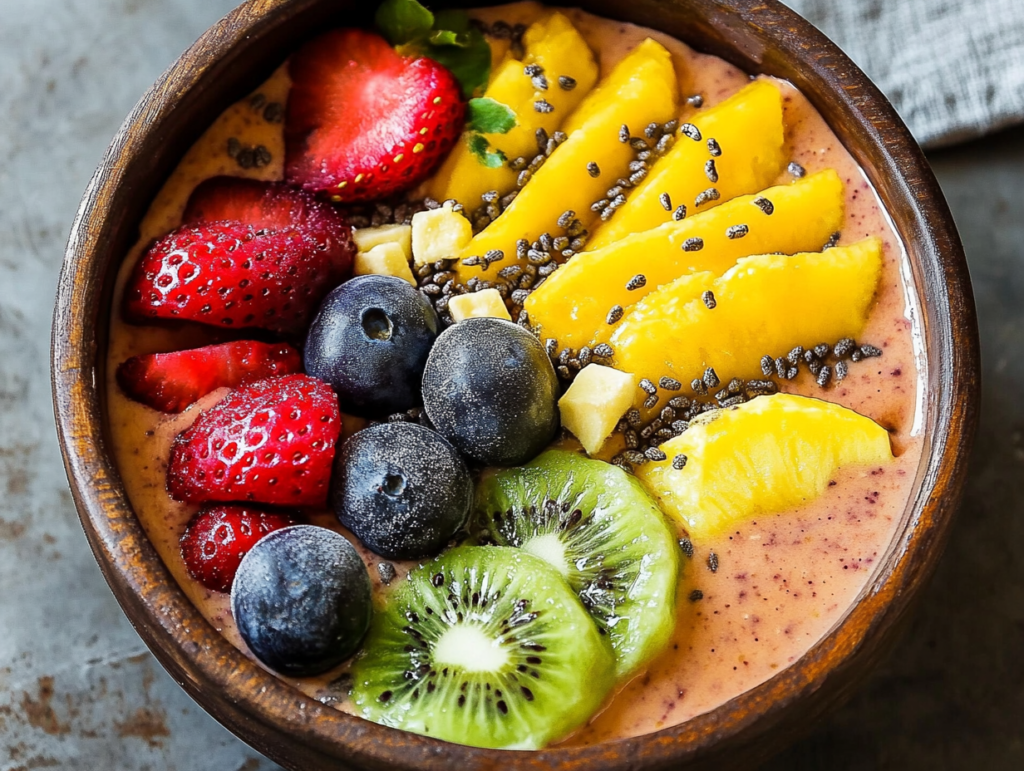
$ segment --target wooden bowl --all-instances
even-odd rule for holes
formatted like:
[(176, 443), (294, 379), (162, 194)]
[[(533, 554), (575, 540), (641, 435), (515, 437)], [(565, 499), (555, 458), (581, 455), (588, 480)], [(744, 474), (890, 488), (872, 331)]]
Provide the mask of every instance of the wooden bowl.
[(96, 559), (124, 611), (163, 666), (212, 715), (252, 746), (292, 769), (580, 769), (739, 768), (764, 759), (806, 730), (813, 720), (849, 696), (893, 640), (900, 623), (941, 554), (961, 492), (978, 414), (979, 354), (974, 306), (964, 255), (945, 201), (919, 148), (886, 99), (839, 49), (795, 14), (773, 0), (584, 0), (578, 5), (597, 14), (657, 28), (747, 70), (789, 79), (809, 97), (873, 182), (908, 249), (914, 282), (923, 302), (923, 327), (928, 361), (925, 448), (910, 507), (873, 580), (844, 619), (797, 663), (710, 713), (653, 734), (587, 747), (562, 748), (528, 753), (474, 749), (385, 728), (335, 711), (299, 693), (246, 659), (204, 620), (168, 574), (134, 515), (107, 447), (103, 372), (111, 290), (118, 265), (137, 236), (137, 225), (157, 190), (189, 146), (225, 107), (255, 87), (304, 40), (332, 25), (369, 24), (373, 4), (339, 0), (250, 0), (211, 29), (162, 76), (123, 124), (87, 190), (68, 242), (55, 310), (52, 350), (52, 382), (59, 437), (76, 505)]

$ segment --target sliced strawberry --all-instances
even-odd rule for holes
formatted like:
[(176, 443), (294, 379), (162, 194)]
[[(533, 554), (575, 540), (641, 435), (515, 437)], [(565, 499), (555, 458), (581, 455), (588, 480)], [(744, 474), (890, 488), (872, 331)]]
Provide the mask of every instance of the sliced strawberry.
[(183, 224), (190, 225), (226, 221), (251, 225), (260, 230), (278, 231), (296, 229), (314, 238), (318, 244), (346, 269), (351, 262), (354, 249), (351, 237), (351, 229), (335, 209), (306, 191), (283, 183), (270, 183), (234, 177), (221, 176), (206, 180), (195, 189), (189, 199), (183, 219)]
[(303, 331), (326, 293), (348, 276), (355, 251), (349, 224), (330, 205), (314, 199), (310, 193), (282, 184), (219, 177), (203, 183), (194, 191), (187, 208), (184, 225), (156, 242), (139, 260), (126, 291), (126, 315), (132, 321), (145, 322), (152, 319), (178, 319), (225, 327), (243, 328), (256, 327), (289, 334)]
[(310, 190), (328, 195), (336, 202), (368, 201), (409, 189), (427, 177), (456, 141), (463, 127), (465, 107), (458, 82), (446, 68), (431, 59), (401, 56), (379, 35), (354, 28), (327, 32), (306, 45), (291, 58), (289, 66), (292, 82), (285, 127), (287, 180)]
[(336, 396), (326, 383), (305, 375), (295, 374), (263, 380), (234, 389), (214, 406), (200, 414), (194, 423), (177, 436), (172, 446), (166, 485), (173, 498), (189, 502), (239, 501), (296, 506), (325, 505), (336, 443), (341, 432), (341, 420)]
[(296, 523), (291, 515), (280, 512), (269, 512), (238, 505), (218, 505), (204, 508), (191, 518), (180, 541), (181, 554), (188, 574), (209, 589), (219, 592), (229, 592), (241, 560), (256, 543), (269, 533)]
[(162, 412), (180, 412), (201, 397), (221, 387), (233, 387), (274, 376), (302, 372), (302, 360), (298, 351), (286, 343), (271, 344), (254, 341), (235, 341), (188, 350), (140, 355), (128, 359), (117, 368), (117, 380), (123, 391), (133, 399)]

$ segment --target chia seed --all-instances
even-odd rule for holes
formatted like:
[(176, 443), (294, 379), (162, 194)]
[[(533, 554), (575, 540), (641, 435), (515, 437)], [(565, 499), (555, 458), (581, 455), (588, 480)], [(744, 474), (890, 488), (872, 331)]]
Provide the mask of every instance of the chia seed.
[(663, 208), (668, 212), (672, 212), (672, 206), (670, 194), (667, 192), (662, 192), (659, 196), (659, 200)]
[(766, 355), (761, 358), (760, 364), (762, 373), (767, 377), (770, 377), (774, 372), (774, 361), (770, 356)]
[(652, 409), (658, 402), (658, 397), (656, 394), (652, 394), (645, 399), (643, 406), (647, 409)]
[(835, 366), (835, 377), (837, 381), (842, 381), (847, 376), (848, 372), (848, 365), (845, 361), (841, 361), (837, 362)]
[(548, 82), (546, 78), (542, 73), (531, 77), (531, 82), (536, 90), (544, 91), (548, 90)]
[(534, 107), (535, 111), (542, 114), (546, 114), (550, 113), (554, 111), (554, 107), (550, 103), (542, 99), (534, 102)]
[(698, 195), (695, 200), (695, 207), (699, 207), (702, 205), (711, 201), (715, 201), (720, 199), (720, 193), (716, 188), (712, 187), (705, 190)]
[(630, 139), (630, 134), (628, 126), (623, 123), (619, 130), (618, 138), (621, 143), (628, 143)]
[(707, 144), (709, 152), (713, 157), (720, 157), (722, 153), (722, 150), (717, 140), (713, 138), (709, 138), (707, 141)]
[(673, 221), (679, 221), (683, 220), (686, 216), (687, 212), (686, 206), (684, 204), (680, 204), (673, 213)]
[(838, 243), (841, 237), (841, 232), (837, 231), (832, 233), (828, 240), (824, 245), (822, 251), (827, 250), (835, 247)]
[(704, 596), (703, 592), (699, 589), (695, 589), (690, 592), (689, 598), (689, 602), (696, 602), (702, 600)]
[(789, 163), (786, 170), (794, 177), (799, 179), (806, 175), (806, 171), (804, 167), (794, 161)]
[(685, 240), (682, 246), (683, 251), (692, 252), (698, 251), (702, 249), (704, 245), (703, 239), (698, 237), (692, 237)]
[(774, 211), (774, 205), (769, 199), (762, 197), (758, 197), (752, 203), (759, 208), (765, 215), (770, 216)]
[(691, 106), (698, 109), (703, 106), (704, 99), (701, 94), (696, 94), (687, 98), (687, 103)]
[(714, 159), (710, 159), (705, 163), (704, 170), (705, 174), (711, 183), (717, 183), (719, 179)]
[(707, 566), (709, 570), (713, 573), (717, 573), (719, 566), (719, 559), (716, 553), (712, 551), (709, 555), (707, 561)]
[(833, 347), (835, 357), (844, 358), (849, 356), (855, 348), (856, 344), (854, 340), (850, 338), (842, 338)]
[(705, 290), (702, 294), (701, 298), (704, 303), (709, 310), (715, 309), (717, 305), (717, 302), (712, 291), (710, 290)]
[(614, 355), (614, 351), (611, 346), (606, 343), (601, 343), (593, 348), (593, 355), (600, 358), (610, 358)]
[(577, 81), (572, 77), (562, 75), (564, 76), (559, 76), (558, 81), (560, 88), (566, 91), (571, 91), (576, 87)]
[(639, 381), (639, 388), (649, 395), (656, 394), (657, 388), (648, 378), (644, 378)]
[(816, 380), (818, 386), (823, 388), (827, 386), (831, 378), (832, 372), (829, 366), (823, 366), (817, 375)]
[(631, 278), (625, 287), (627, 291), (632, 291), (644, 287), (646, 284), (646, 277), (642, 274), (637, 274)]
[[(694, 548), (692, 542), (689, 538), (682, 538), (678, 541), (680, 548), (686, 557), (691, 558), (694, 556)], [(684, 456), (677, 456), (677, 460), (679, 457), (686, 458)], [(682, 463), (685, 465), (685, 459)]]
[(667, 456), (663, 451), (655, 447), (650, 447), (643, 452), (647, 459), (653, 461), (658, 462), (666, 460)]
[(624, 312), (622, 306), (618, 305), (614, 305), (609, 311), (606, 318), (606, 323), (609, 325), (615, 325), (622, 317)]
[(717, 375), (717, 374), (713, 368), (707, 368), (704, 373), (701, 380), (706, 389), (710, 389), (718, 387), (720, 384), (720, 380)]
[(393, 564), (387, 561), (378, 563), (377, 568), (381, 583), (386, 586), (391, 584), (397, 574)]
[(691, 389), (697, 394), (702, 396), (707, 394), (707, 388), (702, 380), (696, 378), (691, 381)]
[(683, 387), (679, 381), (669, 377), (664, 376), (659, 379), (659, 385), (662, 389), (670, 391), (678, 391)]
[(863, 356), (871, 358), (876, 357), (880, 357), (883, 353), (881, 349), (871, 345), (860, 345), (860, 351)]
[(534, 64), (530, 64), (525, 66), (523, 70), (525, 75), (531, 78), (542, 74), (544, 70), (540, 65)]
[(596, 178), (600, 176), (601, 171), (597, 163), (592, 161), (587, 164), (587, 170), (589, 174), (592, 178)]
[(695, 125), (687, 122), (682, 124), (679, 128), (680, 133), (695, 141), (701, 141), (702, 137), (701, 133)]
[(749, 230), (748, 226), (745, 224), (740, 224), (729, 227), (726, 232), (727, 238), (735, 240), (743, 237), (748, 234)]

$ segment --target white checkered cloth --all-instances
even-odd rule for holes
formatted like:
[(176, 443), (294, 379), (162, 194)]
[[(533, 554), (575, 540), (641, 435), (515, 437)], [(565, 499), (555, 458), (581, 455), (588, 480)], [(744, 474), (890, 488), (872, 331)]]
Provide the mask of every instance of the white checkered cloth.
[(782, 0), (814, 24), (840, 46), (886, 94), (923, 147), (932, 148), (976, 137), (1013, 123), (1024, 122), (1024, 0)]

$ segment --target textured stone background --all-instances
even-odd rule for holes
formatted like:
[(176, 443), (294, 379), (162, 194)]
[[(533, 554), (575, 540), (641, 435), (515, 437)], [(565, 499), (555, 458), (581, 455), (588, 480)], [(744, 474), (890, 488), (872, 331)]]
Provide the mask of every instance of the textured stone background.
[[(0, 771), (43, 768), (262, 771), (278, 768), (236, 740), (204, 714), (157, 666), (118, 608), (92, 559), (71, 502), (54, 435), (48, 382), (48, 347), (52, 300), (65, 239), (82, 192), (107, 143), (139, 95), (186, 46), (233, 5), (232, 0), (0, 0)], [(966, 242), (980, 308), (985, 355), (983, 422), (966, 501), (946, 557), (907, 638), (853, 702), (767, 768), (848, 771), (875, 769), (1016, 771), (1024, 767), (1024, 412), (1024, 362), (1018, 354), (1024, 334), (1024, 198), (1024, 129), (932, 156)]]

